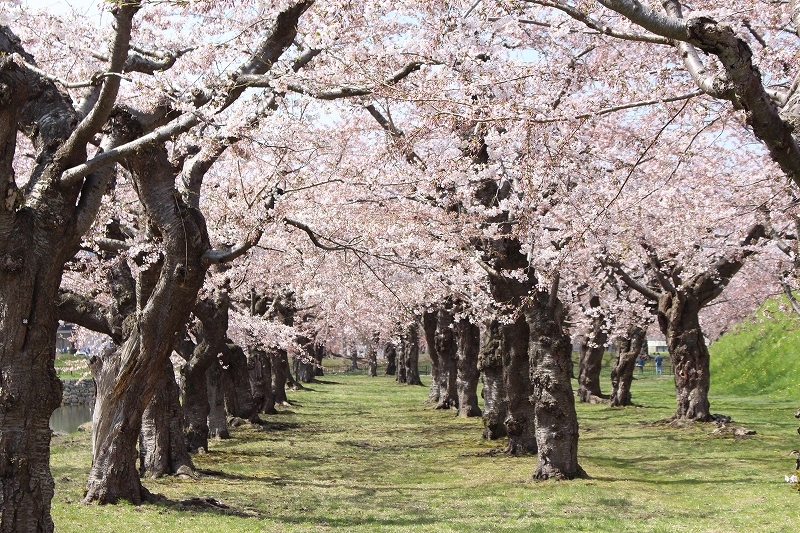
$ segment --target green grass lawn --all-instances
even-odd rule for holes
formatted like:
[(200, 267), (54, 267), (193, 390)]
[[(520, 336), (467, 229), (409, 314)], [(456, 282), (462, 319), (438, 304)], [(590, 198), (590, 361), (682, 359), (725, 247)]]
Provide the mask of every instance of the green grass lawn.
[(98, 506), (79, 504), (90, 465), (89, 436), (81, 433), (53, 438), (52, 468), (56, 484), (53, 512), (57, 532), (137, 532), (141, 531), (202, 532), (420, 531), (485, 532), (516, 531), (701, 532), (794, 531), (800, 516), (797, 494), (782, 478), (792, 472), (794, 463), (788, 451), (799, 446), (793, 401), (765, 397), (712, 396), (712, 411), (731, 415), (736, 422), (759, 433), (751, 438), (737, 439), (712, 436), (713, 426), (702, 424), (684, 430), (652, 423), (673, 413), (672, 382), (668, 377), (636, 380), (632, 389), (637, 407), (613, 409), (603, 405), (578, 405), (581, 433), (579, 458), (591, 479), (566, 482), (530, 482), (537, 457), (510, 458), (496, 452), (503, 443), (481, 441), (481, 419), (458, 419), (450, 412), (426, 410), (427, 388), (397, 385), (390, 377), (334, 376), (289, 395), (295, 405), (281, 414), (267, 417), (268, 429), (233, 428), (231, 440), (213, 442), (207, 455), (195, 457), (197, 467), (205, 472), (200, 482), (169, 478), (145, 481), (147, 488), (174, 501), (195, 496), (216, 498), (241, 515), (181, 510), (175, 504)]

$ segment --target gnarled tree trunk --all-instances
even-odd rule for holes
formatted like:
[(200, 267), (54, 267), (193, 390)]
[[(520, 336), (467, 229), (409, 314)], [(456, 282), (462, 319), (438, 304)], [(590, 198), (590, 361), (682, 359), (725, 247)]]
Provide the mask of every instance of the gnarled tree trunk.
[(710, 384), (710, 357), (699, 322), (700, 305), (692, 293), (664, 293), (660, 298), (658, 304), (658, 321), (667, 343), (674, 370), (677, 409), (672, 418), (702, 421), (709, 421), (711, 417), (708, 395)]
[(206, 372), (206, 378), (207, 394), (209, 406), (208, 423), (208, 438), (225, 439), (230, 438), (228, 429), (226, 412), (224, 402), (224, 396), (221, 381), (223, 370), (218, 361), (214, 361)]
[[(55, 307), (64, 266), (78, 251), (81, 238), (96, 217), (102, 197), (112, 173), (109, 169), (101, 169), (83, 178), (64, 180), (64, 171), (86, 162), (87, 144), (99, 131), (108, 116), (119, 86), (119, 76), (109, 76), (102, 81), (102, 98), (92, 110), (91, 120), (82, 120), (65, 94), (49, 79), (15, 61), (5, 60), (0, 73), (0, 147), (0, 312), (0, 531), (17, 533), (52, 532), (54, 527), (50, 510), (54, 489), (50, 466), (50, 416), (62, 400), (62, 387), (54, 369), (57, 320)], [(112, 59), (104, 71), (121, 74), (129, 46), (132, 19), (139, 5), (132, 3), (111, 9), (115, 24)], [(31, 64), (37, 63), (9, 28), (0, 25), (0, 54), (5, 58), (18, 57)], [(26, 184), (19, 188), (17, 179), (24, 180), (25, 176), (15, 174), (14, 164), (17, 142), (24, 135), (30, 142), (34, 161)], [(113, 144), (103, 140), (103, 149), (113, 148)]]
[(250, 385), (247, 358), (242, 348), (235, 344), (229, 343), (224, 347), (220, 361), (225, 367), (222, 377), (222, 386), (226, 412), (231, 416), (241, 418), (256, 423), (260, 421)]
[(435, 344), (438, 357), (438, 380), (439, 400), (434, 409), (443, 409), (458, 408), (458, 396), (456, 383), (457, 375), (456, 365), (457, 353), (457, 346), (453, 326), (454, 318), (452, 312), (445, 308), (439, 308), (437, 315), (437, 321), (435, 333)]
[(636, 360), (646, 343), (646, 330), (638, 326), (628, 328), (626, 336), (618, 340), (617, 356), (614, 362), (611, 373), (612, 392), (611, 397), (611, 406), (625, 406), (632, 405), (631, 396), (631, 387)]
[(192, 474), (194, 467), (188, 449), (184, 432), (184, 418), (179, 396), (179, 388), (176, 382), (172, 363), (167, 360), (162, 371), (161, 382), (157, 387), (152, 399), (143, 414), (139, 445), (140, 457), (140, 476), (160, 477), (164, 475), (180, 473)]
[[(110, 504), (124, 498), (136, 504), (147, 499), (148, 493), (141, 485), (135, 468), (136, 450), (143, 412), (153, 396), (165, 363), (172, 353), (175, 335), (188, 320), (209, 265), (204, 260), (204, 253), (211, 249), (204, 218), (199, 211), (186, 205), (174, 191), (174, 169), (163, 146), (144, 147), (127, 162), (150, 225), (158, 232), (162, 253), (160, 263), (143, 265), (139, 275), (136, 319), (130, 335), (111, 359), (95, 361), (95, 380), (98, 386), (92, 438), (93, 463), (84, 500)], [(115, 118), (115, 126), (125, 135), (139, 136), (141, 128), (135, 118), (120, 111)]]
[(531, 402), (532, 389), (530, 376), (531, 362), (529, 354), (529, 344), (530, 332), (524, 316), (519, 316), (513, 323), (500, 325), (499, 331), (501, 340), (504, 374), (504, 383), (507, 399), (507, 412), (504, 424), (508, 438), (506, 452), (515, 455), (526, 453), (537, 453), (537, 443), (535, 425), (534, 407)]
[(295, 376), (297, 382), (304, 383), (311, 383), (316, 375), (315, 368), (314, 350), (313, 343), (309, 338), (302, 336), (298, 336), (297, 341), (301, 346), (304, 353), (300, 356), (294, 358)]
[(592, 319), (592, 328), (585, 342), (581, 344), (579, 371), (579, 397), (581, 402), (594, 403), (604, 398), (601, 392), (600, 383), (600, 375), (602, 364), (602, 360), (608, 336), (605, 330), (605, 317), (600, 308), (600, 299), (596, 296), (592, 296), (590, 300), (590, 307), (594, 315)]
[(407, 383), (407, 371), (405, 353), (407, 349), (404, 335), (400, 334), (397, 346), (397, 368), (396, 381), (403, 384)]
[(478, 370), (478, 355), (480, 348), (480, 329), (465, 318), (458, 321), (456, 329), (458, 350), (457, 355), (457, 377), (456, 384), (458, 396), (458, 412), (460, 417), (474, 417), (483, 415), (478, 404), (477, 387), (480, 374)]
[(255, 407), (257, 412), (267, 414), (276, 414), (274, 395), (272, 391), (272, 382), (271, 359), (265, 351), (257, 348), (252, 348), (248, 350), (248, 370), (251, 390)]
[(436, 348), (436, 331), (438, 320), (438, 310), (428, 311), (423, 313), (423, 333), (425, 337), (429, 357), (431, 361), (431, 381), (429, 389), (428, 403), (435, 405), (439, 403), (440, 396), (439, 363), (439, 357)]
[[(2, 518), (0, 532), (33, 532), (54, 530), (49, 506), (54, 493), (54, 483), (49, 469), (51, 431), (49, 425), (49, 417), (61, 402), (62, 388), (54, 370), (55, 344), (57, 322), (52, 303), (55, 299), (61, 275), (58, 265), (40, 264), (48, 256), (47, 247), (34, 242), (34, 235), (12, 234), (10, 238), (19, 245), (29, 244), (28, 255), (8, 254), (1, 259), (7, 263), (0, 267), (0, 357), (0, 461), (0, 514)], [(7, 267), (12, 256), (20, 260), (19, 269)]]
[(503, 423), (506, 417), (507, 401), (503, 376), (503, 362), (501, 346), (500, 325), (497, 320), (493, 320), (485, 327), (481, 350), (478, 357), (478, 370), (482, 372), (483, 387), (482, 394), (484, 402), (483, 423), (484, 427), (483, 438), (489, 440), (496, 440), (506, 436), (506, 431)]
[(385, 375), (395, 375), (397, 371), (397, 351), (395, 345), (390, 340), (386, 345), (384, 349), (384, 355), (387, 360), (387, 364), (385, 372)]
[(404, 360), (406, 378), (405, 382), (409, 385), (423, 385), (420, 379), (418, 366), (419, 354), (418, 327), (416, 322), (412, 322), (407, 326), (405, 335), (403, 356)]
[(290, 373), (289, 368), (287, 351), (280, 349), (274, 349), (269, 353), (272, 374), (271, 381), (272, 394), (274, 401), (274, 405), (286, 406), (290, 406), (286, 392), (286, 385)]
[(554, 283), (551, 293), (539, 292), (525, 313), (530, 332), (530, 373), (533, 390), (532, 398), (535, 408), (536, 437), (539, 453), (534, 479), (571, 479), (587, 476), (578, 463), (578, 425), (571, 382), (572, 365), (570, 341), (563, 328), (563, 308), (556, 295), (558, 283)]

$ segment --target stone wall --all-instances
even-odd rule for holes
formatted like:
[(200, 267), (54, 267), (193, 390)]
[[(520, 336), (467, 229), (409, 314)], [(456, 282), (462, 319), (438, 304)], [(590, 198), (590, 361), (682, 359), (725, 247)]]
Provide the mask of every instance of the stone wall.
[(92, 378), (86, 378), (81, 380), (75, 379), (68, 379), (62, 380), (63, 386), (63, 390), (62, 405), (93, 405), (95, 397), (95, 384)]

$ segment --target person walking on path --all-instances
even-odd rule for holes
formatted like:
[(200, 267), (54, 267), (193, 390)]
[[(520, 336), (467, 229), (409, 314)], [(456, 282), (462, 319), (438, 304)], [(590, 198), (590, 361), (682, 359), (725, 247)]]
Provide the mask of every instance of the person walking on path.
[(662, 375), (662, 368), (663, 358), (661, 354), (657, 354), (655, 358), (654, 357), (656, 375)]

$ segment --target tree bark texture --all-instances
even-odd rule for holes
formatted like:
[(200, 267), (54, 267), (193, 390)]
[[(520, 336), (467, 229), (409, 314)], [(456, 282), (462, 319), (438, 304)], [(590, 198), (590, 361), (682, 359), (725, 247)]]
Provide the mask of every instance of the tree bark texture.
[(316, 375), (315, 366), (314, 348), (313, 341), (307, 337), (299, 336), (296, 341), (301, 345), (303, 352), (300, 357), (294, 357), (295, 375), (297, 382), (304, 383), (311, 383), (314, 379)]
[(482, 372), (483, 388), (481, 393), (484, 401), (483, 423), (484, 427), (483, 438), (489, 440), (496, 440), (506, 436), (506, 431), (503, 422), (506, 418), (507, 400), (503, 376), (503, 366), (501, 345), (500, 326), (498, 320), (492, 320), (485, 328), (480, 352), (478, 358), (478, 370)]
[(458, 407), (457, 376), (457, 341), (454, 331), (454, 318), (451, 310), (443, 307), (438, 310), (435, 334), (435, 345), (438, 356), (438, 363), (439, 399), (434, 409), (449, 409)]
[(270, 359), (272, 376), (271, 381), (272, 394), (274, 401), (274, 405), (286, 406), (290, 406), (286, 392), (286, 385), (290, 373), (289, 370), (288, 356), (286, 351), (281, 349), (275, 349), (270, 351), (269, 355)]
[(407, 349), (406, 344), (405, 336), (401, 334), (398, 341), (397, 348), (397, 368), (396, 381), (403, 384), (407, 383), (407, 371), (405, 355)]
[(321, 377), (324, 376), (324, 368), (322, 363), (326, 353), (326, 349), (323, 345), (314, 343), (313, 348), (313, 356), (316, 364), (315, 365), (314, 375), (317, 377)]
[(437, 310), (423, 312), (423, 333), (425, 337), (426, 343), (431, 364), (431, 381), (429, 389), (429, 394), (427, 402), (436, 406), (439, 402), (440, 397), (439, 362), (439, 357), (436, 348), (436, 329), (438, 321), (438, 314)]
[(666, 340), (673, 366), (677, 408), (673, 418), (706, 422), (711, 419), (708, 395), (710, 384), (710, 357), (699, 322), (700, 304), (691, 292), (664, 293), (658, 301), (658, 321)]
[(646, 329), (638, 326), (628, 328), (626, 336), (618, 340), (617, 356), (613, 365), (611, 373), (612, 392), (611, 397), (611, 406), (625, 406), (632, 405), (631, 394), (631, 387), (636, 360), (646, 345)]
[(179, 388), (176, 382), (172, 364), (167, 360), (162, 371), (161, 382), (157, 387), (152, 399), (143, 414), (139, 445), (140, 457), (140, 477), (160, 477), (164, 475), (180, 473), (191, 474), (195, 470), (190, 456), (184, 431), (184, 418), (179, 396)]
[[(54, 488), (50, 467), (50, 415), (61, 403), (62, 387), (54, 369), (57, 321), (55, 306), (64, 265), (78, 251), (81, 238), (96, 217), (111, 171), (103, 169), (74, 184), (60, 181), (64, 171), (86, 161), (86, 142), (98, 132), (108, 113), (98, 108), (96, 126), (82, 122), (70, 102), (52, 82), (12, 61), (5, 61), (0, 76), (0, 184), (0, 357), (0, 533), (52, 532), (54, 527), (50, 511)], [(31, 142), (35, 162), (26, 187), (18, 188), (13, 165), (18, 135), (24, 135)], [(126, 55), (129, 44), (131, 21), (138, 7), (130, 5), (112, 10), (117, 30), (114, 45)], [(17, 53), (28, 63), (36, 63), (9, 28), (0, 25), (0, 54), (7, 58)], [(106, 82), (108, 102), (113, 102), (119, 83)], [(112, 60), (108, 71), (121, 72), (121, 63)]]
[(571, 381), (572, 368), (571, 343), (563, 328), (564, 315), (562, 305), (556, 296), (557, 284), (551, 294), (539, 291), (525, 314), (530, 332), (530, 377), (533, 388), (533, 401), (535, 408), (536, 437), (539, 453), (534, 479), (571, 479), (587, 476), (578, 463), (578, 424)]
[(602, 360), (608, 336), (605, 330), (605, 316), (601, 311), (599, 298), (593, 295), (590, 301), (590, 308), (593, 313), (592, 322), (592, 328), (585, 343), (581, 343), (579, 370), (579, 397), (581, 402), (594, 403), (604, 398), (601, 392), (600, 381), (600, 375), (602, 364)]
[(513, 455), (518, 455), (526, 453), (537, 453), (537, 445), (534, 410), (531, 400), (532, 389), (530, 372), (531, 364), (529, 353), (529, 345), (530, 335), (529, 328), (524, 316), (519, 316), (512, 324), (500, 324), (501, 351), (503, 359), (504, 383), (507, 399), (507, 413), (503, 422), (508, 436), (508, 444), (506, 448), (506, 452)]
[(258, 412), (251, 388), (250, 383), (247, 358), (242, 348), (236, 344), (228, 343), (223, 350), (220, 360), (223, 366), (222, 381), (223, 393), (226, 412), (231, 416), (241, 418), (255, 423), (259, 422)]
[(740, 241), (741, 248), (733, 258), (720, 257), (705, 270), (686, 280), (681, 279), (681, 266), (662, 263), (653, 247), (645, 242), (641, 244), (647, 253), (651, 268), (662, 291), (644, 285), (631, 277), (618, 265), (613, 265), (617, 274), (627, 285), (658, 305), (657, 316), (660, 329), (665, 336), (674, 370), (677, 408), (672, 418), (700, 421), (710, 421), (708, 394), (710, 382), (708, 352), (699, 322), (699, 311), (721, 294), (734, 276), (739, 272), (747, 258), (757, 252), (753, 245), (766, 235), (765, 227), (759, 223), (749, 227), (747, 235)]
[(387, 361), (387, 367), (386, 365), (385, 375), (395, 375), (397, 371), (397, 351), (395, 345), (390, 340), (386, 345), (384, 349), (384, 355)]
[(466, 319), (461, 319), (456, 324), (458, 350), (457, 355), (457, 374), (456, 385), (458, 397), (458, 412), (460, 417), (476, 417), (482, 415), (478, 402), (477, 393), (477, 387), (480, 374), (478, 370), (478, 354), (480, 350), (480, 331), (478, 327)]
[[(226, 335), (228, 324), (229, 297), (226, 291), (215, 291), (212, 295), (200, 299), (194, 307), (193, 313), (199, 320), (192, 328), (197, 344), (187, 340), (183, 341), (194, 349), (190, 350), (177, 350), (187, 360), (181, 371), (183, 378), (183, 404), (186, 423), (186, 435), (188, 448), (193, 454), (201, 449), (208, 450), (209, 424), (209, 417), (211, 410), (207, 372), (214, 365), (218, 366), (218, 356), (226, 347)], [(224, 400), (220, 391), (213, 399), (222, 407)], [(216, 391), (220, 384), (218, 378), (212, 389)]]
[[(137, 505), (148, 497), (135, 472), (136, 447), (143, 412), (153, 395), (163, 368), (172, 351), (176, 334), (188, 320), (208, 268), (202, 257), (210, 246), (204, 218), (198, 210), (189, 207), (174, 193), (175, 171), (163, 146), (143, 147), (136, 157), (126, 162), (136, 185), (137, 192), (152, 227), (157, 229), (163, 252), (160, 262), (143, 268), (139, 275), (136, 322), (131, 334), (111, 361), (96, 361), (97, 400), (94, 415), (93, 438), (93, 463), (84, 500), (110, 504), (124, 498)], [(135, 138), (141, 135), (141, 126), (130, 116), (121, 111), (114, 119), (121, 136)], [(145, 277), (157, 280), (144, 282)]]
[(403, 355), (406, 373), (406, 384), (411, 385), (422, 385), (419, 373), (418, 363), (419, 355), (418, 327), (416, 322), (410, 322), (406, 329), (404, 343), (404, 350)]
[(218, 361), (214, 361), (206, 372), (206, 377), (207, 393), (209, 405), (208, 424), (209, 429), (208, 434), (209, 438), (222, 439), (226, 439), (230, 438), (227, 422), (227, 418), (222, 387), (222, 380), (223, 370)]
[(272, 389), (272, 381), (271, 358), (265, 351), (255, 348), (248, 349), (248, 361), (247, 361), (250, 385), (256, 410), (260, 413), (269, 414), (276, 414), (275, 401)]

